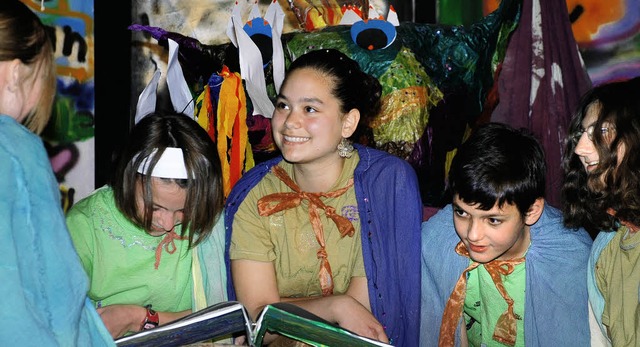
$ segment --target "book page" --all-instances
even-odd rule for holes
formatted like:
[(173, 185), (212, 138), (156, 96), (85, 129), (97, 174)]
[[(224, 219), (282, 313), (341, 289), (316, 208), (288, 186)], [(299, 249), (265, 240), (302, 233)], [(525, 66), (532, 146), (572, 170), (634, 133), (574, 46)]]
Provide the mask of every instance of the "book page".
[(216, 304), (164, 325), (120, 338), (115, 341), (117, 346), (122, 347), (128, 346), (147, 347), (177, 346), (199, 342), (207, 340), (229, 338), (233, 333), (246, 332), (251, 325), (247, 320), (247, 314), (245, 308), (238, 302), (230, 301)]

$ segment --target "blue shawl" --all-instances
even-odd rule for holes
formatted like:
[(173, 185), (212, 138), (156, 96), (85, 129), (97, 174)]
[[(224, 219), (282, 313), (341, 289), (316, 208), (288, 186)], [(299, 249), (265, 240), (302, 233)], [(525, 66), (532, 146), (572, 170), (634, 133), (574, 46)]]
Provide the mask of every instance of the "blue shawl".
[[(540, 219), (530, 228), (531, 245), (527, 253), (525, 265), (526, 272), (524, 332), (526, 346), (589, 346), (590, 340), (587, 289), (587, 262), (592, 241), (584, 229), (572, 230), (564, 227), (561, 212), (546, 203)], [(422, 247), (422, 290), (421, 297), (422, 305), (420, 346), (437, 346), (440, 327), (445, 306), (460, 275), (469, 264), (469, 259), (458, 254), (453, 250), (460, 240), (454, 229), (452, 206), (448, 205), (422, 225), (423, 242)], [(459, 345), (460, 329), (458, 328), (455, 339)]]
[(87, 296), (88, 279), (70, 238), (62, 210), (59, 189), (44, 147), (40, 138), (8, 116), (0, 115), (0, 221), (0, 269), (2, 308), (0, 312), (0, 344), (4, 346), (116, 346), (113, 340)]
[(588, 263), (588, 274), (587, 281), (588, 285), (589, 301), (599, 328), (601, 329), (602, 334), (610, 344), (611, 342), (608, 336), (606, 328), (602, 322), (602, 317), (604, 310), (605, 303), (603, 295), (598, 288), (595, 273), (596, 263), (605, 247), (609, 244), (616, 234), (616, 230), (611, 230), (607, 231), (600, 231), (596, 237), (593, 243)]
[[(354, 172), (354, 186), (361, 221), (362, 247), (371, 308), (374, 315), (386, 329), (387, 334), (393, 344), (398, 346), (414, 347), (418, 344), (420, 308), (420, 224), (422, 216), (422, 205), (415, 170), (405, 161), (388, 153), (355, 144), (360, 160)], [(225, 259), (228, 271), (230, 271), (229, 250), (233, 220), (238, 207), (248, 193), (283, 157), (278, 157), (257, 165), (243, 176), (235, 185), (226, 201), (225, 212), (225, 225), (227, 230)], [(230, 273), (227, 274), (229, 300), (236, 299)]]

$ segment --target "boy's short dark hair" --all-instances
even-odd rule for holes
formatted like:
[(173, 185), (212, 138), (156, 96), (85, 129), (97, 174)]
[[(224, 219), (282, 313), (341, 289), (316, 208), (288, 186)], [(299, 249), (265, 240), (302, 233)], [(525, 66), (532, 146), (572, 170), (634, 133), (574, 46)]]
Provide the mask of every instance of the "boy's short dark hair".
[(544, 152), (538, 140), (529, 132), (525, 129), (515, 129), (505, 124), (497, 123), (489, 123), (479, 126), (459, 148), (452, 162), (448, 178), (449, 193), (453, 196), (457, 194), (459, 198), (466, 203), (473, 205), (478, 204), (479, 209), (490, 210), (497, 202), (500, 207), (506, 203), (515, 205), (523, 216), (537, 199), (545, 196), (545, 174), (546, 166)]

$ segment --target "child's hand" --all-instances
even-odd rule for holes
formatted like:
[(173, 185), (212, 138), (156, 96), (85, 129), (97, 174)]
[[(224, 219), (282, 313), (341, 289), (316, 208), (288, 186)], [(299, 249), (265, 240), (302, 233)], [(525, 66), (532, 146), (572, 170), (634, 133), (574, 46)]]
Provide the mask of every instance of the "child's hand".
[(234, 338), (233, 343), (233, 345), (241, 346), (245, 345), (249, 345), (246, 343), (246, 339), (247, 340), (245, 335), (244, 335)]
[(141, 306), (131, 305), (112, 305), (98, 308), (96, 309), (106, 327), (114, 339), (121, 337), (129, 331), (136, 332), (140, 329), (140, 325), (146, 315), (146, 308)]
[(347, 295), (340, 296), (340, 300), (335, 306), (335, 315), (338, 325), (359, 335), (381, 341), (389, 344), (389, 340), (381, 324), (368, 309), (359, 303), (358, 301)]

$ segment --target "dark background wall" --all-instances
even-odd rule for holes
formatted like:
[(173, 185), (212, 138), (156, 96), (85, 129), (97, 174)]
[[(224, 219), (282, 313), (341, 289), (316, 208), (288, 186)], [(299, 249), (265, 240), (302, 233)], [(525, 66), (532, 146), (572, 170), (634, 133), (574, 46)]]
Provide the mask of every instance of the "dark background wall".
[(117, 10), (113, 11), (113, 3), (106, 1), (95, 1), (95, 144), (95, 182), (96, 188), (105, 184), (109, 178), (113, 169), (112, 154), (122, 146), (129, 130), (130, 122), (131, 68), (130, 64), (131, 58), (130, 48), (131, 32), (127, 29), (131, 22), (131, 12), (120, 10), (131, 8), (131, 0), (122, 0), (118, 3)]

